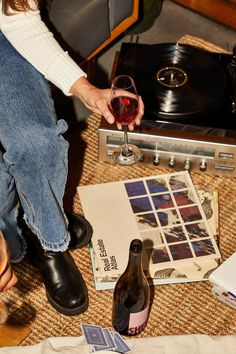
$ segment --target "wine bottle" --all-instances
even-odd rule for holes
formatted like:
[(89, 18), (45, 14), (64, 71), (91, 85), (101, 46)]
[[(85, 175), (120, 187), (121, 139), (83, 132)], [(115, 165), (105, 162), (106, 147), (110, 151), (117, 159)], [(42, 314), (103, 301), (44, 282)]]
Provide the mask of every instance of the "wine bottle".
[(131, 240), (129, 251), (129, 258), (127, 268), (117, 281), (114, 291), (113, 298), (112, 321), (114, 329), (122, 335), (132, 336), (141, 333), (144, 329), (148, 320), (150, 299), (150, 291), (148, 282), (144, 274), (142, 264), (142, 252), (143, 246), (142, 241), (138, 239)]

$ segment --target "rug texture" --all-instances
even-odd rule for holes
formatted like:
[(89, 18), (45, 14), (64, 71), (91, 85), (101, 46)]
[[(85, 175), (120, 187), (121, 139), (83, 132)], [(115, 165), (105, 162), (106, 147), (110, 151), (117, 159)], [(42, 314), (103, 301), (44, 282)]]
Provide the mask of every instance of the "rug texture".
[[(89, 297), (89, 308), (83, 315), (72, 317), (68, 317), (58, 314), (48, 303), (45, 296), (45, 291), (40, 277), (35, 269), (25, 260), (15, 267), (19, 280), (18, 285), (10, 291), (0, 296), (8, 305), (11, 317), (21, 323), (29, 325), (32, 331), (30, 335), (21, 343), (25, 345), (34, 344), (52, 336), (78, 336), (82, 335), (80, 326), (81, 322), (98, 325), (112, 329), (111, 317), (113, 290), (96, 291), (94, 285), (88, 246), (81, 250), (76, 250), (72, 252), (75, 261), (82, 273), (88, 287)], [(208, 281), (201, 282), (154, 286), (154, 296), (149, 319), (146, 329), (138, 337), (145, 337), (165, 335), (194, 334), (224, 335), (236, 333), (236, 321), (235, 310), (212, 297), (211, 286)], [(71, 129), (66, 135), (70, 143), (69, 160), (69, 174), (65, 200), (65, 206), (67, 210), (73, 210), (79, 213), (83, 213), (76, 189), (78, 185), (94, 184), (139, 177), (156, 175), (174, 171), (150, 166), (138, 165), (123, 167), (116, 165), (111, 165), (97, 160), (98, 150), (98, 129), (101, 117), (92, 114), (86, 121)], [(236, 214), (235, 210), (236, 198), (236, 178), (230, 178), (211, 176), (201, 173), (190, 173), (195, 185), (219, 189), (220, 237), (220, 250), (224, 261), (236, 251)], [(178, 42), (198, 46), (218, 52), (221, 49), (194, 37), (186, 36)]]

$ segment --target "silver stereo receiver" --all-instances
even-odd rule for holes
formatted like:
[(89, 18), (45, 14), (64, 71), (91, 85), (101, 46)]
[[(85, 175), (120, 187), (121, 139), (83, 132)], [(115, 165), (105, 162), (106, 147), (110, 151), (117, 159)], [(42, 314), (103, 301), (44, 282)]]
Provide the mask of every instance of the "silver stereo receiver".
[[(236, 132), (229, 130), (218, 128), (201, 127), (170, 122), (143, 120), (140, 127), (136, 127), (134, 131), (128, 133), (130, 143), (139, 147), (144, 155), (141, 164), (153, 166), (158, 166), (172, 168), (178, 170), (200, 171), (208, 174), (232, 177), (236, 177)], [(119, 147), (123, 143), (124, 133), (116, 129), (116, 126), (106, 123), (103, 118), (99, 130), (99, 145), (98, 160), (114, 163), (113, 154)]]

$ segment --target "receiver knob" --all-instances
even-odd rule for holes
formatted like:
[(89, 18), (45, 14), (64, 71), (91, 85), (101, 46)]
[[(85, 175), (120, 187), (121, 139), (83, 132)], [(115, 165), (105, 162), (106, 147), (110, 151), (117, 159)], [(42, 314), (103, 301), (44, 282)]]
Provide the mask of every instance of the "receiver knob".
[(153, 164), (156, 166), (159, 166), (160, 164), (160, 157), (157, 155), (156, 155), (153, 160)]
[(191, 164), (190, 160), (187, 159), (184, 163), (184, 169), (186, 170), (190, 170), (191, 168)]
[(171, 167), (172, 168), (176, 166), (176, 161), (174, 157), (171, 157), (168, 163), (169, 167)]
[(206, 171), (207, 167), (207, 164), (205, 160), (202, 160), (200, 163), (199, 167), (200, 171), (204, 171), (202, 172)]

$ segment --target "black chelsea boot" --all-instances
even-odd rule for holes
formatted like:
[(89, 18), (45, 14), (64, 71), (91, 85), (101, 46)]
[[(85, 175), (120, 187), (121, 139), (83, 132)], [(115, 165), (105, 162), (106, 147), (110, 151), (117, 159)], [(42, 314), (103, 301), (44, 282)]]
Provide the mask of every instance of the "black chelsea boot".
[(48, 251), (43, 253), (40, 264), (38, 267), (43, 279), (46, 291), (46, 295), (49, 302), (57, 311), (65, 315), (71, 316), (80, 314), (86, 311), (88, 307), (88, 299), (87, 288), (82, 276), (73, 259), (69, 252), (70, 251), (60, 252), (51, 252)]
[(71, 316), (80, 314), (86, 311), (88, 307), (88, 296), (86, 284), (69, 251), (59, 252), (47, 251), (43, 250), (39, 241), (33, 233), (29, 232), (27, 237), (28, 249), (28, 257), (31, 262), (39, 271), (42, 277), (45, 286), (47, 299), (51, 306), (64, 315)]

